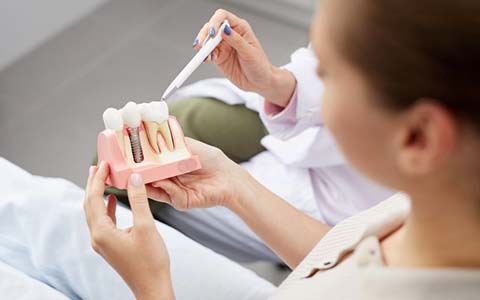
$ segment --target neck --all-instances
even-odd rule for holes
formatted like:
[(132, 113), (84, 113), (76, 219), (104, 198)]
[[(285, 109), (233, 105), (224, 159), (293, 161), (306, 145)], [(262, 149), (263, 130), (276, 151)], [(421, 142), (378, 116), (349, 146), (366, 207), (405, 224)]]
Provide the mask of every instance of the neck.
[(450, 183), (449, 191), (437, 189), (437, 193), (431, 193), (411, 192), (412, 204), (412, 211), (404, 226), (385, 240), (383, 244), (385, 252), (385, 258), (388, 265), (406, 267), (450, 267), (469, 268), (473, 267), (480, 268), (480, 199), (469, 197), (463, 193), (454, 190)]

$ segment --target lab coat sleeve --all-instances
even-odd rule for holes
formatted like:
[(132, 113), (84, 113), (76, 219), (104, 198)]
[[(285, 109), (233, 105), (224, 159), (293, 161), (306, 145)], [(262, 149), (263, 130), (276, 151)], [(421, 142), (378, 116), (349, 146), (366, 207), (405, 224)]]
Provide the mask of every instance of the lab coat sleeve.
[(308, 47), (299, 49), (293, 53), (289, 64), (283, 67), (292, 72), (297, 81), (297, 86), (293, 96), (288, 105), (282, 109), (265, 99), (263, 105), (259, 106), (259, 113), (270, 134), (262, 140), (262, 144), (279, 158), (284, 164), (304, 168), (318, 168), (330, 166), (346, 165), (344, 157), (338, 148), (332, 135), (324, 125), (321, 115), (322, 99), (324, 88), (323, 84), (316, 73), (317, 61), (312, 49)]
[(321, 116), (323, 85), (316, 73), (317, 60), (312, 50), (308, 47), (299, 49), (292, 54), (290, 63), (282, 67), (293, 73), (297, 81), (297, 88), (288, 106), (283, 109), (274, 106), (256, 93), (242, 91), (225, 78), (218, 78), (202, 80), (179, 90), (167, 101), (174, 101), (191, 97), (213, 97), (231, 105), (244, 104), (249, 108), (259, 112), (262, 120), (270, 134), (262, 139), (262, 145), (286, 165), (304, 168), (312, 168), (343, 165), (345, 161), (329, 131), (325, 128)]
[(321, 104), (324, 87), (316, 72), (316, 67), (318, 62), (311, 48), (307, 48), (301, 48), (294, 52), (291, 57), (291, 62), (283, 67), (293, 73), (297, 81), (297, 85), (295, 93), (287, 106), (283, 110), (265, 99), (263, 106), (260, 106), (260, 115), (270, 134), (281, 139), (288, 139), (299, 134), (308, 128), (319, 126), (323, 128), (323, 122), (321, 118)]

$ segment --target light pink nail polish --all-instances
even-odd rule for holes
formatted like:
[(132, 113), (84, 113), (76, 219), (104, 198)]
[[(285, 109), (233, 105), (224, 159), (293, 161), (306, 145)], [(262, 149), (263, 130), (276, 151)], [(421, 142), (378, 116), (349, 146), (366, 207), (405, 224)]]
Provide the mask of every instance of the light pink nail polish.
[(143, 184), (143, 180), (140, 174), (136, 173), (133, 173), (130, 177), (130, 181), (133, 186), (137, 187), (141, 187)]

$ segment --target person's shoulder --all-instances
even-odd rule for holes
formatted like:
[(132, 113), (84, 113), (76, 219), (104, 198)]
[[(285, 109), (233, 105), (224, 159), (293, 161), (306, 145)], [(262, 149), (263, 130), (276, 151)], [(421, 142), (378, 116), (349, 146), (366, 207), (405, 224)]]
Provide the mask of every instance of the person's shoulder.
[(355, 250), (358, 245), (364, 240), (369, 237), (375, 237), (380, 239), (394, 231), (404, 223), (410, 211), (410, 201), (407, 195), (400, 193), (393, 196), (365, 211), (344, 220), (330, 230), (319, 242), (305, 258), (303, 262), (296, 268), (282, 286), (287, 286), (292, 282), (305, 278), (314, 271), (319, 271), (332, 269), (341, 261), (345, 254)]
[(374, 235), (378, 235), (377, 231), (382, 227), (386, 227), (397, 226), (404, 222), (410, 213), (411, 208), (410, 199), (405, 193), (396, 193), (387, 199), (370, 208), (351, 217), (345, 220), (345, 222), (352, 222), (352, 221), (365, 223), (369, 227), (369, 231)]

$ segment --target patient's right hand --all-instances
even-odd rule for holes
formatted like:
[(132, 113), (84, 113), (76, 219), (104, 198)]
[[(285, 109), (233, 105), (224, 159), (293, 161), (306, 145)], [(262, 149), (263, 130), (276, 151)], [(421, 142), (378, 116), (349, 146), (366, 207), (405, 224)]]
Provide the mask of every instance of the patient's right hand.
[[(295, 90), (296, 86), (296, 80), (292, 73), (286, 70), (275, 67), (271, 64), (255, 34), (248, 22), (225, 10), (219, 8), (198, 34), (194, 44), (194, 49), (199, 50), (202, 46), (204, 40), (209, 36), (213, 37), (217, 34), (223, 34), (223, 40), (213, 52), (213, 61), (221, 72), (233, 83), (240, 89), (258, 93), (276, 105), (283, 107), (287, 105)], [(225, 28), (224, 32), (217, 32), (224, 20), (228, 20), (231, 26)]]
[(168, 253), (163, 240), (156, 228), (148, 203), (145, 187), (140, 174), (132, 174), (129, 181), (128, 196), (133, 215), (133, 226), (126, 229), (117, 228), (116, 215), (116, 199), (113, 195), (109, 196), (107, 205), (105, 205), (103, 197), (105, 189), (105, 181), (109, 174), (109, 168), (107, 162), (101, 162), (99, 167), (91, 167), (86, 189), (84, 206), (85, 214), (91, 237), (93, 249), (98, 253), (119, 273), (134, 293), (138, 300), (163, 299), (174, 299), (170, 273), (170, 262)]
[(242, 191), (242, 185), (249, 176), (247, 172), (228, 158), (220, 149), (186, 137), (187, 146), (200, 158), (202, 165), (201, 169), (193, 172), (153, 183), (147, 186), (147, 191), (148, 197), (157, 201), (167, 203), (179, 210), (188, 210), (194, 208), (207, 208), (215, 206), (227, 206), (230, 202), (235, 200)]

